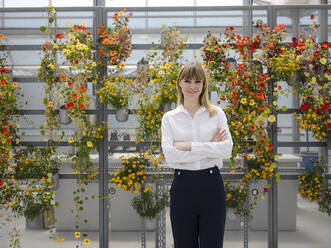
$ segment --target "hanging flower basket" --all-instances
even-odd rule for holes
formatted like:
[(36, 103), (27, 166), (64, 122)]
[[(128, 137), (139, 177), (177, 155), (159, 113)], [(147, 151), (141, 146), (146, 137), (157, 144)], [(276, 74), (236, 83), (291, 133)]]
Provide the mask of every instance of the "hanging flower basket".
[(157, 195), (159, 194), (149, 191), (145, 192), (141, 192), (140, 196), (137, 196), (133, 198), (131, 203), (133, 207), (141, 217), (149, 219), (151, 219), (155, 218), (157, 214), (161, 212), (166, 206), (168, 201), (168, 195), (166, 192), (160, 197)]
[(124, 107), (118, 108), (116, 110), (116, 120), (119, 122), (124, 122), (128, 120), (128, 108), (126, 106), (122, 106)]
[(70, 124), (72, 120), (71, 119), (68, 114), (68, 109), (66, 109), (65, 105), (61, 105), (60, 107), (59, 114), (59, 120), (60, 124), (66, 125)]

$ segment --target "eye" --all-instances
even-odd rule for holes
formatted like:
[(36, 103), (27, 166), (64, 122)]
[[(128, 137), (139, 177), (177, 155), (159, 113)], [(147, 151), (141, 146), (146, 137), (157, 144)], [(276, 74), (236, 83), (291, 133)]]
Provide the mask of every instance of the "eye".
[(184, 80), (185, 83), (190, 83), (190, 81), (188, 80)]
[(198, 81), (195, 81), (196, 84), (199, 84), (203, 81), (196, 80)]

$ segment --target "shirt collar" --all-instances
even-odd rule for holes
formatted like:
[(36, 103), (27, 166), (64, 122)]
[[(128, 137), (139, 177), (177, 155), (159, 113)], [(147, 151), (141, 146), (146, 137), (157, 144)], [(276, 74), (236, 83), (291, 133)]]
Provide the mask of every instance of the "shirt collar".
[[(189, 115), (188, 111), (184, 108), (183, 104), (180, 104), (176, 109), (175, 113), (185, 113)], [(206, 110), (205, 106), (201, 105), (197, 111), (195, 115), (195, 116), (202, 112), (204, 112)]]

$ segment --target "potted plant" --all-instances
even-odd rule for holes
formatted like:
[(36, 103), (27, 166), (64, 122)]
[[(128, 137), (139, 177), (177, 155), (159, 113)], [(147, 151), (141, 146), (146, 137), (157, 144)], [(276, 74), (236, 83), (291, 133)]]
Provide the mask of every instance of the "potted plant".
[(133, 87), (133, 80), (126, 78), (121, 75), (117, 76), (112, 76), (107, 79), (102, 88), (97, 89), (97, 93), (99, 96), (101, 104), (104, 102), (110, 104), (116, 108), (116, 120), (120, 122), (128, 121), (128, 104), (129, 96), (131, 95)]

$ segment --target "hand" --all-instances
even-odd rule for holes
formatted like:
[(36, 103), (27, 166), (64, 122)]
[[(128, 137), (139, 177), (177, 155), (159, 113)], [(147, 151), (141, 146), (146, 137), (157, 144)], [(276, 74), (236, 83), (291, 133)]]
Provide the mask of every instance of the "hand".
[(191, 149), (191, 142), (176, 141), (175, 143), (174, 141), (174, 147), (179, 150), (186, 151), (190, 151)]
[(218, 128), (212, 140), (212, 142), (220, 142), (225, 140), (227, 136), (226, 129), (223, 129), (221, 132), (220, 128)]

